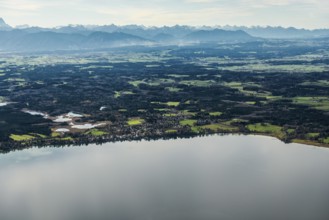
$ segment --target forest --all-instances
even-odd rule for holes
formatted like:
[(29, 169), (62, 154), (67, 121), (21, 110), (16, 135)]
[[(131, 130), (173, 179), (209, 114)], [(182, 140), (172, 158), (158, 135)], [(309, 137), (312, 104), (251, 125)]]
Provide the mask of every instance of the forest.
[(329, 147), (329, 40), (324, 38), (308, 40), (261, 40), (252, 42), (225, 44), (206, 44), (156, 47), (136, 46), (103, 50), (67, 51), (28, 53), (0, 53), (0, 153), (35, 146), (52, 146), (77, 145), (115, 141), (168, 138), (189, 137), (218, 133), (255, 134), (274, 136), (285, 142), (294, 142)]

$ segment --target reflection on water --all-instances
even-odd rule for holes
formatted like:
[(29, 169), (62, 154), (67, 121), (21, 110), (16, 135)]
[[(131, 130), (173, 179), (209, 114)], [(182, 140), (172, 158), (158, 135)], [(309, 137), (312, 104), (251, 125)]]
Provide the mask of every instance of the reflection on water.
[(147, 220), (151, 219), (162, 220), (208, 219), (225, 220), (272, 220), (288, 219), (309, 220), (329, 220), (329, 149), (292, 144), (286, 145), (274, 138), (255, 136), (213, 136), (211, 137), (165, 141), (112, 143), (101, 146), (32, 149), (0, 156), (0, 220), (63, 220), (134, 219)]

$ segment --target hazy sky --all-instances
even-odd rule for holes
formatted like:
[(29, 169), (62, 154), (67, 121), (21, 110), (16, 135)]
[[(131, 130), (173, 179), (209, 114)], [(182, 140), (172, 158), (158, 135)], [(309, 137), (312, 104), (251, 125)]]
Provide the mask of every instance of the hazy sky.
[(0, 0), (0, 17), (3, 17), (12, 26), (24, 24), (34, 25), (46, 27), (50, 27), (71, 24), (116, 24), (120, 25), (129, 24), (143, 24), (147, 26), (156, 26), (182, 24), (191, 25), (245, 25), (249, 26), (253, 25), (290, 26), (310, 28), (329, 28), (329, 0)]

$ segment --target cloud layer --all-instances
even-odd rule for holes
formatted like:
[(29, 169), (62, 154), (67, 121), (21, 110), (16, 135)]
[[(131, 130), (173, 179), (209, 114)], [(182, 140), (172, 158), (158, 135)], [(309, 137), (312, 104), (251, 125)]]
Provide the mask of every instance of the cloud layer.
[(156, 26), (182, 24), (193, 25), (245, 25), (249, 26), (253, 25), (290, 26), (310, 28), (329, 28), (329, 1), (325, 0), (151, 0), (92, 0), (73, 0), (69, 1), (65, 0), (0, 0), (0, 16), (4, 18), (9, 24), (13, 25), (28, 24), (49, 27), (70, 24), (109, 24), (113, 23), (121, 25), (128, 24), (143, 24), (149, 26)]

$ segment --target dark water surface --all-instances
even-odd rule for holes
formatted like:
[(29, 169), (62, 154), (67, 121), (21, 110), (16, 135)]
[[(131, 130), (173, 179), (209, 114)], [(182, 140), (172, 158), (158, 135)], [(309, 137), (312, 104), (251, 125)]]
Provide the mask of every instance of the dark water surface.
[(329, 149), (295, 144), (285, 144), (273, 138), (257, 136), (237, 136), (229, 135), (165, 141), (111, 143), (100, 146), (32, 149), (0, 155), (0, 220), (95, 220), (104, 219), (123, 220), (127, 219), (146, 220), (211, 220), (329, 220)]

